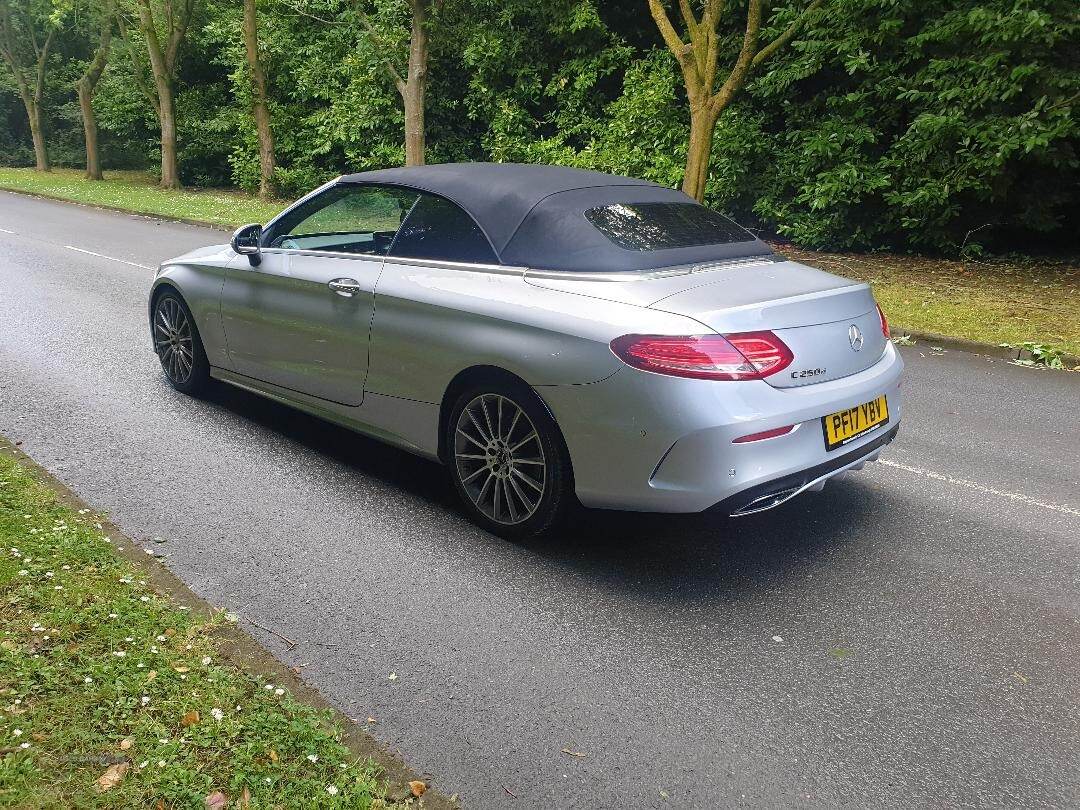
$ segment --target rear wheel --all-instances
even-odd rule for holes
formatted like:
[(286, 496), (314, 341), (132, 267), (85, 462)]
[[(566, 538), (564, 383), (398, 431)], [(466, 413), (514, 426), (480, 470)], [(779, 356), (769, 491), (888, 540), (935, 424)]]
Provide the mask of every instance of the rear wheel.
[(152, 330), (154, 346), (166, 378), (172, 387), (183, 393), (194, 396), (203, 392), (210, 382), (208, 361), (194, 320), (187, 305), (177, 293), (167, 289), (156, 298), (153, 311)]
[(493, 533), (509, 538), (520, 538), (542, 534), (552, 529), (564, 514), (572, 489), (569, 460), (555, 423), (536, 395), (525, 386), (518, 387), (494, 383), (471, 387), (459, 396), (448, 420), (446, 444), (453, 481), (467, 511), (474, 521)]

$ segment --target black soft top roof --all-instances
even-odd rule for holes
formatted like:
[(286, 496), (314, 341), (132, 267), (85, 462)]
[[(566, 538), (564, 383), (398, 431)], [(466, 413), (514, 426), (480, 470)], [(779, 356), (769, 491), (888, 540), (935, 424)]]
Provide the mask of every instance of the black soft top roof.
[(590, 208), (621, 203), (672, 202), (697, 204), (690, 196), (648, 181), (574, 168), (533, 164), (493, 163), (451, 163), (377, 170), (344, 176), (339, 182), (388, 184), (415, 188), (443, 196), (465, 209), (489, 238), (502, 263), (540, 269), (580, 271), (615, 271), (647, 269), (688, 263), (769, 254), (771, 249), (748, 233), (746, 242), (636, 252), (618, 247), (585, 219), (584, 212)]

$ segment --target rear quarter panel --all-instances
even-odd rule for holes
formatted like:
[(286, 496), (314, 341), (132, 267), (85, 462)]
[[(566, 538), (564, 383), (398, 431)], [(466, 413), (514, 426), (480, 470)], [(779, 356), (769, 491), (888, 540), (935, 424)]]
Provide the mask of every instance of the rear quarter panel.
[(532, 286), (524, 282), (523, 270), (508, 268), (477, 270), (463, 266), (439, 266), (387, 260), (377, 287), (368, 391), (432, 403), (440, 402), (450, 382), (461, 370), (478, 365), (497, 366), (515, 374), (533, 386), (578, 385), (606, 378), (623, 366), (607, 346), (612, 338), (629, 332), (676, 333), (701, 327), (683, 316), (647, 310), (641, 307)]

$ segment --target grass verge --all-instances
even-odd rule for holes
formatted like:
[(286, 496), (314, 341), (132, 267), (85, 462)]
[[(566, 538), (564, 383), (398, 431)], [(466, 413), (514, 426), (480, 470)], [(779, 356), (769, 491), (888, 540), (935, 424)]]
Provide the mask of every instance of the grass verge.
[[(903, 329), (930, 332), (994, 345), (1006, 343), (1016, 346), (1028, 341), (1047, 345), (1073, 355), (1080, 355), (1080, 262), (1027, 259), (976, 262), (891, 254), (834, 254), (803, 250), (784, 245), (779, 249), (792, 258), (845, 276), (869, 282), (891, 321)], [(29, 169), (0, 168), (0, 188), (142, 213), (233, 227), (249, 222), (267, 222), (286, 204), (261, 201), (251, 195), (226, 191), (168, 191), (157, 188), (145, 173), (109, 171), (105, 182), (88, 182), (78, 170), (58, 170), (45, 174)]]
[(385, 798), (384, 777), (376, 765), (351, 754), (330, 714), (295, 700), (289, 690), (239, 669), (221, 656), (219, 631), (230, 617), (201, 618), (152, 589), (144, 571), (121, 556), (93, 513), (62, 505), (54, 492), (5, 453), (0, 453), (0, 760), (0, 807), (407, 807), (413, 800), (396, 803)]
[(0, 188), (93, 205), (232, 228), (250, 222), (265, 223), (283, 209), (287, 203), (262, 201), (246, 193), (220, 190), (168, 190), (157, 187), (152, 178), (143, 172), (108, 171), (104, 182), (87, 181), (81, 170), (59, 169), (44, 173), (29, 169), (0, 167)]

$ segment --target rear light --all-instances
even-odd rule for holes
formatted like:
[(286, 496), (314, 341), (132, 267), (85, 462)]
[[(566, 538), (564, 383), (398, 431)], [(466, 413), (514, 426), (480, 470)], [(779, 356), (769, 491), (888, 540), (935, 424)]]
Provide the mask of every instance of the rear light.
[(649, 335), (625, 335), (612, 341), (610, 347), (617, 357), (632, 367), (660, 374), (690, 378), (716, 380), (740, 380), (761, 379), (785, 368), (794, 360), (789, 348), (772, 332), (762, 331), (721, 335), (675, 336)]
[(733, 443), (743, 443), (754, 442), (777, 437), (788, 434), (795, 429), (795, 425), (785, 426), (747, 435), (732, 439)]
[(885, 315), (879, 304), (876, 304), (877, 311), (879, 316), (882, 332), (885, 339), (889, 340), (891, 336), (890, 333), (890, 329)]

